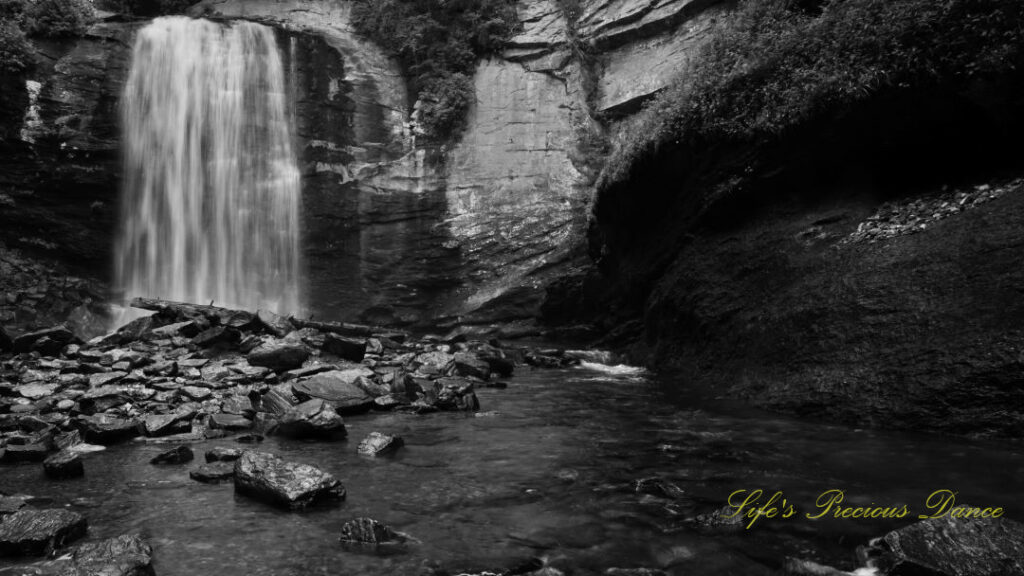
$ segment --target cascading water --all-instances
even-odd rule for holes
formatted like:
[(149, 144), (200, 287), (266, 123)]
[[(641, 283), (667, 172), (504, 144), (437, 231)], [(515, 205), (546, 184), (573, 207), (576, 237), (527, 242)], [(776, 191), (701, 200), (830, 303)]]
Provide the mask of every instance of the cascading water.
[(125, 165), (121, 232), (116, 250), (115, 283), (127, 298), (142, 296), (249, 309), (265, 309), (294, 315), (301, 311), (299, 239), (300, 178), (292, 143), (284, 70), (272, 29), (246, 21), (226, 25), (181, 17), (158, 18), (138, 33), (130, 72), (124, 92), (122, 115)]

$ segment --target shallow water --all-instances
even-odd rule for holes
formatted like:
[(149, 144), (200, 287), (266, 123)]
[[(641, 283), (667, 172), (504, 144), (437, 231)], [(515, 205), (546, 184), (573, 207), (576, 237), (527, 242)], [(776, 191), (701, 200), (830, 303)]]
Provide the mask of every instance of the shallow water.
[[(685, 519), (721, 507), (736, 489), (782, 490), (801, 512), (811, 511), (817, 494), (834, 487), (847, 490), (847, 503), (909, 506), (913, 515), (923, 511), (926, 495), (941, 487), (959, 491), (958, 501), (1006, 508), (1008, 517), (1021, 518), (1024, 468), (1019, 445), (860, 430), (789, 419), (713, 400), (681, 384), (583, 369), (533, 372), (523, 368), (505, 390), (485, 389), (478, 392), (484, 413), (474, 416), (445, 413), (422, 416), (377, 413), (347, 418), (350, 440), (334, 444), (267, 439), (261, 449), (322, 467), (343, 480), (349, 498), (339, 506), (291, 514), (234, 494), (231, 484), (204, 485), (187, 478), (204, 451), (216, 445), (239, 446), (229, 438), (195, 445), (197, 462), (180, 466), (150, 466), (147, 460), (167, 447), (131, 443), (86, 456), (86, 478), (74, 481), (48, 482), (37, 464), (0, 468), (0, 490), (51, 498), (54, 506), (69, 505), (89, 517), (91, 539), (139, 531), (153, 544), (158, 575), (416, 574), (427, 559), (449, 568), (503, 569), (531, 557), (543, 557), (558, 567), (600, 572), (609, 567), (658, 567), (678, 575), (769, 574), (786, 555), (810, 558), (851, 569), (855, 547), (910, 520), (855, 520), (761, 519), (752, 530), (728, 533), (696, 531)], [(371, 516), (422, 541), (395, 555), (341, 548), (336, 539), (342, 522), (359, 516)], [(403, 435), (407, 446), (393, 458), (369, 459), (355, 454), (358, 440), (373, 430)], [(683, 490), (674, 499), (635, 492), (635, 480), (653, 476), (665, 478)]]

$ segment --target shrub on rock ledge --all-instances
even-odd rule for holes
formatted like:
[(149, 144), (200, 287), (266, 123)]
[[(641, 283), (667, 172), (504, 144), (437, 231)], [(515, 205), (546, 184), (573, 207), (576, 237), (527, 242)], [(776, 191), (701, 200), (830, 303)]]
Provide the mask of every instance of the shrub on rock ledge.
[(23, 25), (26, 32), (32, 36), (59, 37), (83, 35), (96, 18), (92, 4), (89, 0), (36, 0), (25, 5), (23, 17)]

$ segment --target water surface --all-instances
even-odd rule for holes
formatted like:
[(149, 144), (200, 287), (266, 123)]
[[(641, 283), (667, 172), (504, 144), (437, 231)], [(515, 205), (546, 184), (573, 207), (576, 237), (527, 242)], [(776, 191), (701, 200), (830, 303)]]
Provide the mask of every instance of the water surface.
[[(451, 568), (501, 569), (531, 557), (542, 557), (562, 569), (603, 571), (606, 567), (657, 567), (677, 575), (769, 574), (787, 554), (852, 568), (855, 547), (910, 520), (809, 520), (800, 518), (761, 520), (751, 531), (709, 532), (695, 529), (686, 519), (722, 506), (730, 493), (738, 489), (780, 490), (803, 511), (811, 510), (816, 495), (829, 488), (846, 489), (848, 500), (861, 505), (907, 503), (917, 514), (929, 492), (941, 488), (957, 489), (963, 502), (1007, 507), (1009, 517), (1021, 518), (1024, 470), (1018, 445), (853, 429), (790, 419), (712, 400), (677, 381), (605, 375), (592, 370), (532, 371), (524, 367), (505, 390), (481, 389), (482, 414), (372, 414), (348, 418), (349, 441), (325, 444), (269, 438), (261, 447), (293, 460), (316, 464), (341, 478), (348, 491), (348, 501), (333, 508), (291, 514), (234, 494), (232, 485), (205, 485), (189, 480), (188, 471), (197, 464), (157, 467), (146, 462), (165, 447), (131, 443), (86, 456), (86, 478), (56, 483), (45, 479), (38, 464), (0, 468), (1, 489), (52, 498), (54, 505), (69, 505), (89, 517), (91, 538), (106, 537), (129, 531), (140, 531), (154, 545), (156, 572), (162, 576), (189, 575), (416, 574), (426, 560)], [(371, 516), (422, 541), (397, 554), (377, 554), (344, 548), (336, 541), (342, 522), (360, 516)], [(393, 458), (367, 459), (356, 454), (357, 441), (372, 430), (403, 435), (407, 446)], [(674, 498), (636, 492), (635, 481), (659, 476), (682, 489)], [(215, 445), (240, 446), (229, 439), (193, 445), (198, 457)]]

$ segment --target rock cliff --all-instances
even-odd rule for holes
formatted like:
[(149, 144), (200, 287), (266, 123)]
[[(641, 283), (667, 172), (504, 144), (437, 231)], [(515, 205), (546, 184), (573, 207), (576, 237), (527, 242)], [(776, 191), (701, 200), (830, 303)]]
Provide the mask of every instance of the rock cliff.
[[(317, 316), (409, 325), (456, 321), (484, 324), (535, 317), (548, 282), (579, 262), (595, 176), (599, 168), (604, 126), (596, 118), (627, 114), (679, 72), (715, 18), (718, 1), (664, 0), (582, 2), (576, 7), (552, 0), (523, 0), (518, 7), (522, 28), (502, 53), (478, 64), (474, 80), (476, 93), (465, 132), (449, 146), (425, 145), (417, 139), (404, 73), (394, 60), (352, 29), (349, 3), (320, 0), (206, 0), (192, 7), (190, 14), (223, 20), (248, 19), (278, 28), (289, 64), (303, 172), (304, 238), (312, 312)], [(133, 32), (146, 21), (123, 22), (110, 15), (81, 39), (40, 45), (37, 65), (24, 76), (4, 79), (3, 95), (3, 241), (12, 247), (71, 263), (79, 272), (104, 278), (109, 267), (119, 185), (118, 100), (130, 57)]]

